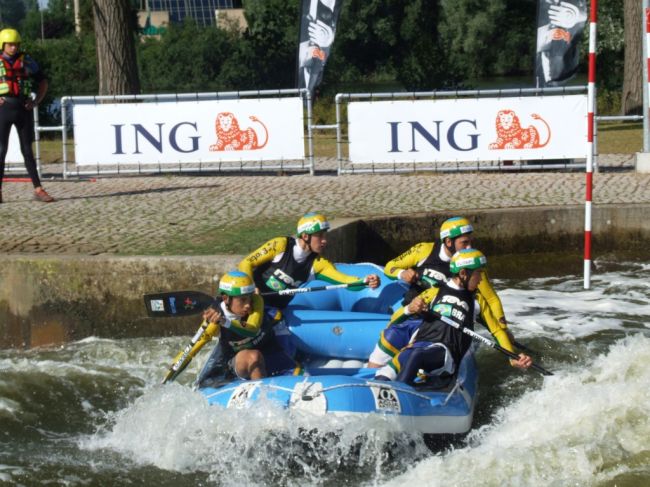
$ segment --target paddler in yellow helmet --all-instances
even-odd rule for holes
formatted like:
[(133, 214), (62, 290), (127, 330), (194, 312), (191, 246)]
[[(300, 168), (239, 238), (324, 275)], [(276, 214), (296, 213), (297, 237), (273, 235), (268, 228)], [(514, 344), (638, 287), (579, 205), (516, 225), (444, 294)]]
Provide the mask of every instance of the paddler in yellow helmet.
[[(394, 314), (388, 327), (382, 332), (378, 343), (370, 358), (370, 367), (379, 367), (375, 378), (386, 380), (397, 380), (408, 383), (414, 380), (418, 371), (422, 369), (429, 375), (449, 376), (454, 373), (471, 342), (471, 338), (445, 321), (450, 321), (462, 328), (473, 330), (475, 321), (480, 317), (500, 346), (512, 352), (510, 337), (499, 325), (484, 302), (474, 299), (484, 275), (487, 259), (479, 250), (469, 248), (460, 250), (453, 255), (450, 261), (450, 279), (428, 289), (411, 302), (422, 301), (418, 312), (408, 316), (403, 307)], [(511, 359), (510, 364), (515, 368), (526, 369), (532, 365), (532, 360), (528, 355), (521, 353), (518, 359)]]
[[(302, 284), (312, 279), (318, 279), (337, 284), (346, 284), (358, 282), (358, 277), (345, 274), (337, 270), (334, 264), (320, 254), (327, 245), (327, 232), (331, 225), (322, 214), (312, 212), (304, 215), (297, 223), (296, 236), (279, 237), (271, 239), (245, 257), (238, 265), (238, 269), (251, 277), (261, 293), (297, 288)], [(265, 297), (265, 304), (278, 308), (283, 308), (291, 301), (292, 296), (273, 295)], [(375, 274), (366, 275), (363, 280), (371, 289), (380, 286), (380, 277)]]

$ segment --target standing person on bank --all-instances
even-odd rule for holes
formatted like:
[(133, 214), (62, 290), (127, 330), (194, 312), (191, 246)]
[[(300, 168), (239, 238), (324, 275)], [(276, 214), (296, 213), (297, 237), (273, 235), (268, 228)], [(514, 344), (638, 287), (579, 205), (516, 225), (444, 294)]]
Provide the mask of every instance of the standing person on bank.
[[(21, 38), (19, 33), (13, 29), (3, 29), (0, 33), (0, 44), (2, 48), (0, 70), (0, 185), (4, 174), (5, 159), (12, 125), (16, 127), (26, 168), (35, 189), (34, 197), (37, 201), (50, 202), (55, 200), (42, 188), (32, 149), (32, 143), (34, 139), (34, 123), (33, 110), (44, 98), (48, 88), (48, 81), (36, 62), (27, 54), (20, 51)], [(32, 99), (33, 88), (35, 88), (36, 98)], [(0, 203), (2, 202), (1, 185), (0, 187)]]

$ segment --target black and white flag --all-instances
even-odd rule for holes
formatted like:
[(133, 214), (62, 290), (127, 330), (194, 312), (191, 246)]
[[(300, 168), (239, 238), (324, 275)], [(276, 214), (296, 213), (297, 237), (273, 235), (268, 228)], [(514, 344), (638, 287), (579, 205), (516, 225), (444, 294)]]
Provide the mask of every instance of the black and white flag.
[(576, 74), (578, 69), (579, 57), (579, 45), (587, 18), (587, 11), (586, 0), (538, 0), (536, 74), (537, 86), (541, 87), (562, 85)]
[(308, 88), (313, 95), (314, 88), (321, 82), (325, 65), (329, 56), (331, 47), (334, 41), (342, 0), (302, 0), (300, 37), (298, 57), (298, 88)]

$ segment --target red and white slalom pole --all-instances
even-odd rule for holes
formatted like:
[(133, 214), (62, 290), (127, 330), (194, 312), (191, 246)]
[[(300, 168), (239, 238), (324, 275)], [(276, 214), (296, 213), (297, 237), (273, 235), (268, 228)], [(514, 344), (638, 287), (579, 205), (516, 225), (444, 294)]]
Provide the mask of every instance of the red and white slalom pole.
[(596, 95), (595, 87), (596, 71), (596, 47), (597, 25), (597, 0), (592, 0), (590, 7), (589, 42), (588, 90), (588, 133), (586, 167), (586, 184), (585, 217), (584, 258), (584, 288), (589, 290), (591, 278), (591, 257), (592, 217), (592, 200), (594, 149), (594, 134)]
[[(644, 99), (644, 103), (649, 103), (650, 97), (650, 8), (648, 0), (644, 0), (645, 30), (645, 46), (646, 64), (645, 79), (647, 86), (647, 90)], [(644, 152), (648, 152), (650, 150), (648, 138), (648, 119), (650, 119), (650, 106), (646, 106), (646, 118), (644, 122)]]

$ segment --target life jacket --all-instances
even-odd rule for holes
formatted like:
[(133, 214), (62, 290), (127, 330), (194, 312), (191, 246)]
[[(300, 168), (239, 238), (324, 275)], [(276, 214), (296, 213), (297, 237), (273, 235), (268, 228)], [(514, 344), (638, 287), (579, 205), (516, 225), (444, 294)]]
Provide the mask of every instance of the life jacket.
[(259, 333), (253, 337), (243, 337), (240, 335), (227, 328), (222, 328), (220, 338), (221, 342), (225, 347), (230, 349), (235, 353), (245, 349), (260, 349), (264, 347), (273, 336), (273, 330), (272, 330), (274, 323), (269, 319), (265, 317)]
[(426, 314), (424, 319), (417, 332), (416, 341), (421, 342), (443, 343), (450, 351), (456, 363), (458, 363), (471, 344), (471, 337), (441, 320), (441, 316), (451, 320), (463, 327), (473, 330), (475, 301), (474, 293), (463, 289), (457, 290), (443, 282), (430, 306), (430, 312)]
[(23, 96), (28, 97), (31, 95), (32, 87), (31, 78), (25, 66), (24, 59), (26, 54), (19, 54), (13, 62), (7, 60), (4, 56), (0, 56), (1, 61), (0, 66), (0, 96), (7, 96), (16, 97)]
[(420, 264), (415, 268), (421, 281), (429, 287), (433, 286), (437, 286), (451, 276), (449, 261), (445, 262), (440, 257), (440, 251), (442, 243), (439, 240), (434, 246), (430, 255)]
[(440, 257), (440, 251), (442, 243), (439, 240), (433, 247), (432, 252), (428, 255), (424, 261), (415, 267), (419, 279), (413, 284), (405, 294), (402, 302), (402, 306), (408, 305), (414, 298), (427, 289), (431, 287), (437, 287), (447, 279), (451, 277), (450, 266), (450, 262), (443, 261)]
[(265, 312), (263, 318), (262, 325), (257, 335), (250, 337), (245, 337), (228, 328), (222, 327), (220, 335), (220, 342), (226, 350), (228, 357), (232, 356), (242, 350), (247, 349), (262, 349), (269, 344), (270, 340), (274, 337), (274, 328), (281, 320), (282, 315), (276, 309), (275, 312)]
[[(267, 265), (255, 269), (253, 277), (257, 287), (262, 291), (277, 291), (297, 288), (308, 278), (312, 268), (314, 260), (318, 257), (318, 254), (311, 252), (304, 262), (300, 262), (296, 261), (293, 255), (293, 250), (297, 240), (291, 237), (287, 237), (287, 242), (285, 250), (281, 258), (278, 262), (271, 262)], [(265, 305), (283, 308), (291, 301), (292, 296), (284, 296), (273, 295), (264, 297)]]

